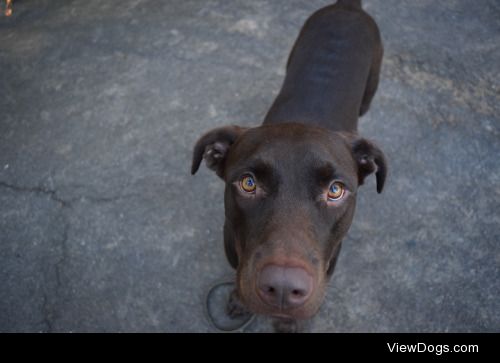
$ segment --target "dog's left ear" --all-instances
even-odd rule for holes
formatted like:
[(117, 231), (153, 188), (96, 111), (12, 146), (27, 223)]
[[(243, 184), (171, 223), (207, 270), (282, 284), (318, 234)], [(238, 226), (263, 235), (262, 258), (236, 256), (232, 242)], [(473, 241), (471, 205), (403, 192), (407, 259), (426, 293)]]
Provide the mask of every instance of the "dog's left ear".
[(236, 140), (247, 128), (232, 125), (214, 129), (201, 136), (194, 148), (191, 170), (191, 174), (194, 175), (197, 171), (203, 158), (208, 168), (216, 172), (219, 177), (223, 178), (225, 160), (231, 146)]
[(366, 139), (359, 137), (353, 137), (350, 141), (352, 152), (358, 166), (358, 181), (359, 185), (363, 184), (365, 178), (369, 175), (375, 172), (377, 185), (377, 192), (381, 193), (383, 189), (387, 173), (387, 164), (386, 159), (381, 149), (372, 142)]

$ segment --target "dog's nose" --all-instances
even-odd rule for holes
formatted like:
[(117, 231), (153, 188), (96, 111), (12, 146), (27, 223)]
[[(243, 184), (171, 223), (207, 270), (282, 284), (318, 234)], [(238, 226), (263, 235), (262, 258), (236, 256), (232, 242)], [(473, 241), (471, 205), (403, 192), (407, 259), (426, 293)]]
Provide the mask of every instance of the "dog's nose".
[(267, 265), (260, 273), (258, 284), (258, 293), (261, 299), (269, 305), (283, 309), (299, 307), (305, 303), (312, 293), (313, 285), (313, 279), (303, 268), (297, 267), (286, 267), (275, 265)]

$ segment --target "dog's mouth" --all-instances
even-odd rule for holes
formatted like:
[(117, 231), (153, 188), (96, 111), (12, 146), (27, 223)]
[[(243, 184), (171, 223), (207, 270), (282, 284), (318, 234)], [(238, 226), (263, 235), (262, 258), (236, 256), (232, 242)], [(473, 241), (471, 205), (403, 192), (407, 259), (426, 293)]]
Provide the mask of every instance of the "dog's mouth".
[[(314, 316), (317, 312), (319, 308), (320, 304), (312, 301), (306, 305), (297, 308), (291, 309), (279, 309), (271, 307), (260, 302), (258, 304), (250, 305), (252, 306), (251, 310), (258, 314), (265, 315), (274, 318), (284, 320), (303, 320), (308, 319)], [(319, 298), (319, 302), (323, 301)]]
[(281, 319), (295, 319), (295, 317), (293, 315), (278, 313), (274, 314), (272, 314), (271, 317)]

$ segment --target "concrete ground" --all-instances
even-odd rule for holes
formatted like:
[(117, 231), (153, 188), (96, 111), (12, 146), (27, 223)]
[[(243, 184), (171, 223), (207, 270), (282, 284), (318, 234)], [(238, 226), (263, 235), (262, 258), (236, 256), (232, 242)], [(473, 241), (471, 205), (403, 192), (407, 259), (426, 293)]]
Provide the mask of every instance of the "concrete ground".
[[(304, 20), (315, 10), (331, 2), (323, 0), (186, 0), (180, 1), (133, 0), (95, 1), (47, 0), (39, 1), (14, 1), (14, 14), (0, 20), (0, 331), (167, 332), (213, 332), (203, 314), (204, 292), (213, 281), (231, 273), (222, 247), (223, 183), (204, 167), (194, 178), (189, 173), (192, 146), (199, 135), (213, 127), (228, 124), (259, 125), (281, 84), (287, 55)], [(360, 122), (361, 133), (376, 140), (388, 156), (391, 171), (383, 194), (377, 195), (373, 178), (360, 191), (356, 216), (344, 246), (323, 307), (310, 326), (313, 331), (344, 332), (500, 332), (500, 5), (498, 1), (364, 0), (366, 10), (378, 21), (386, 48), (380, 87), (369, 113)], [(247, 331), (271, 331), (267, 320), (259, 317)]]

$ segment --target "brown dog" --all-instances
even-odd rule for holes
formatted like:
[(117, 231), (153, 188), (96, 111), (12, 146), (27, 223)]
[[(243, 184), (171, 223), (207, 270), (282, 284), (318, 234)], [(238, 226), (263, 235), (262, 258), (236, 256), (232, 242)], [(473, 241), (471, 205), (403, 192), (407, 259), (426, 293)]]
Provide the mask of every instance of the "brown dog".
[(224, 240), (226, 254), (230, 264), (237, 270), (237, 286), (229, 305), (230, 312), (235, 315), (244, 308), (256, 313), (271, 315), (283, 324), (276, 325), (278, 330), (295, 330), (294, 320), (309, 318), (317, 312), (324, 298), (327, 281), (333, 272), (343, 239), (351, 224), (355, 208), (357, 190), (367, 175), (376, 172), (377, 192), (381, 192), (385, 181), (387, 166), (383, 153), (377, 146), (357, 134), (357, 119), (367, 111), (377, 88), (383, 50), (377, 25), (371, 17), (362, 10), (360, 1), (339, 0), (336, 4), (317, 11), (306, 22), (293, 48), (288, 61), (286, 78), (280, 92), (261, 126), (253, 128), (229, 126), (211, 130), (199, 139), (194, 149), (192, 174), (196, 173), (203, 157), (208, 167), (226, 182)]

